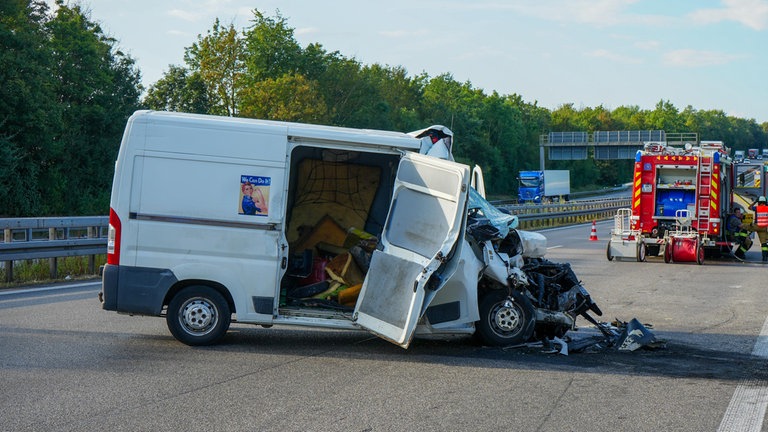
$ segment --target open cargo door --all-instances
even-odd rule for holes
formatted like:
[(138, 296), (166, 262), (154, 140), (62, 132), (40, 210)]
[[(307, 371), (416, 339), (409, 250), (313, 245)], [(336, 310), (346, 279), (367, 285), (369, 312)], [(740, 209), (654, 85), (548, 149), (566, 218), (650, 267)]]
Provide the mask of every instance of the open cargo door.
[[(374, 252), (355, 310), (355, 320), (358, 325), (404, 348), (408, 347), (421, 312), (428, 280), (446, 259), (463, 229), (469, 178), (469, 168), (465, 165), (412, 153), (408, 153), (401, 159), (394, 187), (392, 202), (382, 235), (381, 242), (383, 249)], [(447, 275), (431, 283), (429, 289), (438, 289), (448, 279)]]

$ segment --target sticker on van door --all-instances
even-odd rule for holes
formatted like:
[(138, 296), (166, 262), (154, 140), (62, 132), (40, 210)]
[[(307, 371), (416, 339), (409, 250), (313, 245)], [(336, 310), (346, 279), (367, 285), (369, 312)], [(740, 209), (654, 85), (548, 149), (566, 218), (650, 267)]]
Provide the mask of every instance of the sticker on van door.
[(240, 202), (238, 210), (239, 214), (247, 215), (268, 216), (268, 202), (271, 183), (271, 177), (245, 175), (241, 175), (240, 182)]

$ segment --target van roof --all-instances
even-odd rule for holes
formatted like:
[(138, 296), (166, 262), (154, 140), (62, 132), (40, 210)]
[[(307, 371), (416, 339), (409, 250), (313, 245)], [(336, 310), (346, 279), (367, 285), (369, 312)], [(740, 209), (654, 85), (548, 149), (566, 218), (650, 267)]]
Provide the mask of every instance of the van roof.
[(284, 134), (295, 140), (319, 140), (329, 142), (352, 142), (376, 145), (392, 146), (412, 151), (418, 151), (421, 145), (421, 141), (413, 136), (405, 133), (368, 129), (360, 129), (279, 121), (234, 117), (230, 117), (162, 111), (141, 110), (135, 112), (128, 121), (135, 123), (185, 123), (190, 125), (226, 127), (228, 129), (270, 131), (277, 134)]

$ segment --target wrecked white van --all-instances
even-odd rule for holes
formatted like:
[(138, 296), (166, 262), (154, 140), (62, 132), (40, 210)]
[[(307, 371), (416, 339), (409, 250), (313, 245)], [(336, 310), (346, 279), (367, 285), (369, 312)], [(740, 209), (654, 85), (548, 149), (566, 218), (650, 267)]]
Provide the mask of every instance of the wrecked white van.
[[(418, 322), (428, 304), (439, 308), (451, 303), (448, 322), (469, 329), (478, 316), (473, 293), (446, 293), (445, 300), (435, 298), (455, 267), (448, 264), (463, 229), (469, 174), (468, 166), (420, 154), (422, 140), (408, 134), (163, 112), (140, 111), (129, 119), (118, 154), (111, 198), (108, 257), (103, 273), (102, 308), (130, 314), (165, 315), (170, 331), (179, 340), (191, 345), (215, 343), (227, 331), (233, 314), (236, 322), (266, 325), (287, 324), (336, 328), (363, 328), (407, 348)], [(369, 233), (378, 239), (353, 307), (321, 302), (288, 302), (287, 294), (309, 275), (296, 271), (302, 267), (313, 271), (318, 250), (343, 248), (351, 233)]]
[(435, 336), (479, 333), (487, 343), (501, 345), (525, 342), (537, 332), (541, 335), (561, 335), (574, 326), (575, 317), (595, 305), (568, 267), (542, 261), (547, 239), (535, 233), (514, 232), (515, 217), (496, 212), (469, 184), (470, 168), (450, 160), (451, 131), (438, 126), (411, 134), (165, 112), (139, 111), (129, 119), (118, 154), (110, 203), (108, 253), (100, 296), (103, 309), (129, 314), (164, 316), (173, 336), (188, 345), (214, 344), (226, 334), (231, 321), (267, 326), (276, 324), (366, 330), (407, 349), (415, 333)]

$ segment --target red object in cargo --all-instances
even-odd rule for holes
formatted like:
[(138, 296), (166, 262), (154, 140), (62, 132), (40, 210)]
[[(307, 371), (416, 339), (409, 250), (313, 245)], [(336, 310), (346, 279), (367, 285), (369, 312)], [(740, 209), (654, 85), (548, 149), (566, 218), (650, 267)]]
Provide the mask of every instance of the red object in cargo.
[(312, 271), (307, 277), (299, 281), (298, 286), (304, 286), (312, 284), (323, 281), (327, 279), (325, 268), (330, 260), (326, 258), (316, 257), (313, 260), (313, 264)]

